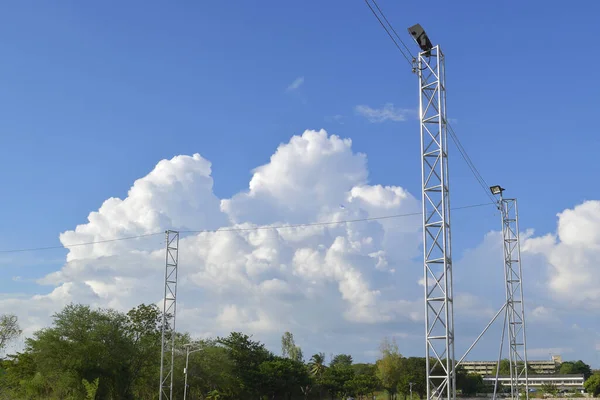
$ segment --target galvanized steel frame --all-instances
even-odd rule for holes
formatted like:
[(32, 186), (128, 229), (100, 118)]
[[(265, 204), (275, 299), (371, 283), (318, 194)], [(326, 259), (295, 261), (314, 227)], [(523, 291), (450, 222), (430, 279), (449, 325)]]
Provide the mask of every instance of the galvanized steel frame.
[(444, 55), (439, 45), (418, 54), (416, 69), (419, 77), (420, 97), (420, 123), (422, 166), (422, 191), (425, 305), (426, 331), (426, 361), (427, 399), (441, 399), (454, 400), (456, 396), (456, 382), (454, 348), (454, 325), (450, 214), (446, 104), (445, 69)]
[(513, 399), (520, 399), (521, 394), (525, 393), (525, 398), (528, 399), (529, 392), (527, 362), (526, 331), (523, 295), (522, 274), (519, 229), (517, 199), (504, 198), (500, 195), (499, 207), (501, 212), (502, 222), (506, 304), (506, 329), (508, 333), (511, 388), (511, 395)]
[(179, 233), (180, 232), (169, 230), (165, 232), (166, 238), (165, 284), (163, 302), (163, 313), (161, 333), (161, 360), (160, 379), (159, 400), (173, 400), (173, 372), (175, 348), (176, 307), (177, 291), (178, 259)]

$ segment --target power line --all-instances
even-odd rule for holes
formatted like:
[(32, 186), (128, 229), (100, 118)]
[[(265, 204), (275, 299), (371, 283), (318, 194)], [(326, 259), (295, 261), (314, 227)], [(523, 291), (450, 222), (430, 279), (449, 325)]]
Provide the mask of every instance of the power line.
[[(243, 228), (233, 228), (235, 227), (212, 229), (214, 230), (185, 230), (179, 231), (180, 234), (203, 233), (209, 233), (255, 231), (273, 229), (287, 229), (303, 227), (323, 226), (347, 223), (363, 222), (389, 219), (413, 216), (418, 216), (422, 214), (420, 211), (414, 213), (410, 213), (390, 215), (385, 216), (343, 220), (308, 223), (285, 225), (272, 225)], [(0, 250), (0, 254), (37, 251), (59, 249), (65, 249), (82, 246), (129, 240), (142, 238), (160, 235), (164, 235), (164, 231), (146, 234), (109, 239), (57, 246), (37, 247), (17, 249)], [(492, 203), (482, 203), (452, 208), (452, 210), (459, 210), (486, 206), (497, 204), (494, 202)]]
[(476, 179), (488, 197), (492, 202), (497, 203), (497, 200), (490, 194), (489, 190), (489, 186), (476, 167), (470, 157), (466, 151), (463, 146), (451, 125), (447, 122), (448, 133), (449, 132), (452, 139), (456, 145), (459, 152)]
[[(365, 0), (365, 2), (371, 11), (375, 16), (390, 38), (394, 43), (398, 49), (407, 60), (413, 67), (414, 57), (408, 46), (405, 43), (391, 24), (375, 0)], [(476, 179), (478, 183), (492, 202), (497, 203), (497, 201), (489, 192), (489, 186), (476, 167), (449, 122), (447, 122), (447, 127), (450, 134), (451, 138), (456, 145), (459, 152)], [(375, 6), (389, 27), (388, 29), (368, 1), (372, 1)], [(404, 51), (399, 47), (398, 41), (402, 44), (410, 56), (410, 61)], [(398, 40), (397, 42), (390, 32), (390, 28)], [(434, 105), (437, 105), (435, 99), (432, 99)]]
[(40, 247), (32, 248), (15, 249), (5, 250), (0, 250), (0, 254), (9, 253), (13, 253), (35, 251), (48, 250), (59, 249), (63, 249), (82, 246), (105, 243), (142, 238), (147, 237), (159, 235), (164, 235), (164, 232), (156, 232), (147, 234), (132, 236), (110, 239), (79, 243), (78, 244), (74, 244), (55, 246)]
[[(285, 225), (272, 225), (244, 228), (225, 228), (214, 230), (196, 230), (180, 231), (180, 233), (213, 233), (239, 231), (253, 231), (273, 229), (286, 229), (302, 227), (325, 226), (345, 223), (364, 222), (413, 216), (419, 216), (423, 214), (420, 212), (399, 214), (385, 216), (354, 219), (334, 221), (308, 223)], [(451, 210), (458, 210), (479, 207), (496, 204), (497, 203), (480, 203), (482, 204), (477, 204), (453, 208)]]
[(410, 49), (405, 43), (402, 39), (388, 20), (384, 13), (379, 6), (376, 1), (377, 0), (371, 0), (376, 7), (379, 12), (393, 32), (397, 38), (404, 47), (412, 59), (414, 59), (414, 57)]
[(407, 56), (396, 41), (393, 36), (383, 22), (371, 5), (369, 4), (369, 0), (365, 0), (365, 2), (373, 14), (377, 19), (392, 41), (400, 52), (411, 66), (413, 65), (412, 59), (412, 55), (404, 43), (393, 28), (389, 23), (387, 19), (377, 4), (374, 0), (372, 0), (376, 7), (381, 13), (383, 17), (405, 48), (409, 51), (410, 57)]

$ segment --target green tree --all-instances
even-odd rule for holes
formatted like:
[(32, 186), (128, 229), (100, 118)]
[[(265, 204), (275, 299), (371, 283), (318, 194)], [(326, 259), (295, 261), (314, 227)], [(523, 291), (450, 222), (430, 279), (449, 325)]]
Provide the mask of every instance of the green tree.
[(351, 366), (353, 362), (352, 356), (347, 354), (337, 354), (339, 355), (335, 355), (330, 363), (330, 367), (341, 366)]
[(586, 381), (592, 374), (592, 371), (590, 366), (581, 360), (577, 361), (569, 361), (561, 363), (559, 370), (559, 374), (566, 374), (564, 375), (573, 374), (583, 374)]
[(426, 395), (426, 359), (423, 357), (411, 357), (409, 358), (403, 358), (401, 362), (400, 377), (397, 387), (398, 392), (399, 392), (406, 396), (410, 395), (411, 383), (412, 385), (413, 398), (417, 395), (419, 399)]
[(325, 361), (325, 354), (323, 353), (315, 353), (311, 358), (309, 362), (310, 373), (315, 377), (321, 377), (326, 368)]
[(398, 346), (395, 340), (391, 340), (384, 338), (380, 346), (381, 358), (376, 362), (377, 370), (377, 374), (382, 386), (388, 393), (389, 398), (394, 399), (401, 379), (402, 369), (402, 357), (398, 350)]
[(559, 391), (558, 387), (553, 383), (545, 383), (541, 385), (541, 388), (540, 388), (543, 393), (552, 395), (556, 395)]
[(86, 400), (95, 400), (97, 391), (99, 386), (99, 378), (96, 378), (93, 382), (89, 382), (83, 378), (82, 383), (86, 392)]
[(301, 348), (295, 344), (293, 334), (289, 332), (285, 332), (281, 339), (282, 345), (282, 356), (285, 358), (289, 358), (296, 361), (303, 362), (303, 356)]
[[(234, 372), (235, 366), (233, 360), (230, 358), (228, 349), (213, 340), (199, 341), (195, 347), (196, 351), (190, 354), (188, 369), (188, 386), (189, 394), (198, 393), (204, 396), (214, 392), (222, 399), (233, 398), (237, 392), (239, 382)], [(177, 358), (176, 368), (181, 371), (184, 369), (185, 358), (182, 353), (182, 357)], [(184, 378), (180, 375), (176, 375), (181, 379)], [(180, 382), (182, 388), (184, 382)]]
[(275, 357), (273, 359), (263, 362), (259, 365), (259, 369), (261, 381), (261, 394), (266, 395), (270, 398), (275, 399), (292, 399), (292, 396), (302, 395), (302, 389), (309, 385), (310, 381), (308, 370), (302, 362), (287, 358)]
[(129, 361), (132, 356), (132, 345), (126, 334), (127, 319), (124, 315), (111, 310), (92, 310), (89, 306), (77, 305), (68, 305), (59, 313), (54, 315), (52, 327), (36, 332), (33, 338), (27, 340), (27, 349), (35, 360), (37, 372), (51, 384), (55, 395), (65, 397), (84, 398), (86, 393), (82, 382), (84, 378), (89, 383), (100, 377), (97, 397), (123, 399), (133, 398), (129, 391), (131, 375), (129, 368)]
[(457, 389), (461, 391), (463, 395), (470, 396), (474, 395), (483, 390), (484, 384), (482, 376), (476, 373), (457, 373), (457, 379), (456, 383)]
[(218, 343), (224, 346), (233, 364), (233, 374), (236, 378), (237, 382), (235, 391), (238, 398), (257, 398), (260, 392), (261, 377), (259, 371), (259, 365), (264, 362), (273, 359), (273, 355), (268, 351), (262, 343), (251, 340), (250, 336), (244, 334), (240, 332), (232, 332), (228, 337), (216, 339)]
[(142, 304), (130, 310), (127, 314), (127, 320), (125, 328), (127, 337), (131, 342), (131, 357), (129, 360), (128, 366), (130, 377), (125, 391), (132, 394), (134, 398), (149, 398), (156, 390), (148, 390), (153, 386), (156, 381), (158, 371), (156, 367), (160, 362), (161, 335), (162, 313), (156, 305), (148, 305)]
[(319, 383), (329, 394), (332, 400), (338, 397), (346, 398), (349, 393), (349, 389), (346, 383), (354, 378), (354, 371), (351, 365), (347, 365), (347, 363), (338, 363), (326, 369)]
[(356, 396), (360, 399), (365, 398), (368, 396), (372, 397), (379, 387), (380, 383), (378, 379), (375, 375), (369, 374), (355, 374), (353, 378), (345, 382), (345, 387), (347, 392), (352, 395)]
[(3, 351), (8, 343), (18, 337), (22, 332), (20, 329), (18, 322), (18, 318), (14, 315), (10, 314), (0, 315), (0, 352)]
[(317, 388), (319, 395), (319, 399), (322, 399), (323, 395), (323, 376), (327, 368), (325, 364), (325, 353), (315, 353), (311, 358), (308, 364), (310, 373)]
[(584, 386), (586, 392), (595, 397), (599, 396), (600, 394), (600, 373), (596, 373), (592, 375), (585, 381)]

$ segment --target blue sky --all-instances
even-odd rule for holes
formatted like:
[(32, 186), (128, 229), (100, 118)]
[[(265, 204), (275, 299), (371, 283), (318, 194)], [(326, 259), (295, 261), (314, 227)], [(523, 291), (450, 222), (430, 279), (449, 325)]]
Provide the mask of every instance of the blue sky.
[[(138, 1), (85, 4), (69, 0), (59, 4), (15, 2), (6, 5), (0, 18), (0, 83), (1, 134), (0, 161), (4, 191), (0, 210), (2, 249), (58, 245), (58, 234), (86, 222), (87, 215), (109, 197), (125, 197), (133, 181), (147, 174), (160, 159), (198, 152), (212, 163), (215, 195), (225, 199), (248, 187), (252, 169), (267, 162), (279, 144), (308, 129), (321, 129), (353, 140), (353, 150), (368, 155), (369, 182), (401, 186), (418, 196), (420, 181), (418, 123), (413, 117), (403, 122), (372, 123), (354, 112), (358, 104), (381, 109), (387, 102), (404, 109), (417, 108), (417, 80), (362, 0), (303, 1), (294, 3), (266, 0), (258, 7), (252, 2), (183, 2), (170, 6)], [(413, 50), (405, 28), (419, 21), (435, 43), (441, 43), (447, 57), (448, 113), (463, 144), (486, 181), (504, 185), (509, 195), (519, 197), (522, 227), (535, 228), (538, 235), (556, 230), (556, 213), (598, 196), (595, 188), (598, 135), (588, 119), (595, 114), (599, 75), (585, 71), (600, 62), (593, 41), (600, 33), (597, 21), (600, 5), (590, 2), (438, 2), (432, 3), (379, 1), (387, 16)], [(37, 279), (64, 263), (65, 250), (20, 254), (2, 258), (0, 292), (35, 293), (35, 284), (10, 282), (12, 265), (26, 265), (18, 275)], [(499, 227), (499, 216), (487, 208), (454, 213), (454, 241), (456, 253), (479, 244), (484, 233)], [(453, 147), (451, 162), (452, 205), (459, 206), (482, 203), (488, 200)], [(285, 90), (299, 76), (305, 80), (296, 90)]]

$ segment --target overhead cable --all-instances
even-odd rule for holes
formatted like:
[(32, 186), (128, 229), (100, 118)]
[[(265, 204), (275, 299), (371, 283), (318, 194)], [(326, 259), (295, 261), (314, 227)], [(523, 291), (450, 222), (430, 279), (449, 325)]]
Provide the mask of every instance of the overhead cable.
[[(322, 226), (349, 223), (363, 222), (381, 220), (421, 215), (421, 212), (410, 213), (354, 219), (306, 223), (282, 225), (268, 225), (243, 228), (231, 227), (220, 228), (211, 230), (183, 230), (179, 231), (180, 234), (233, 232), (254, 231), (274, 229), (275, 230), (305, 227)], [(59, 249), (65, 249), (82, 246), (137, 239), (160, 235), (164, 235), (164, 231), (139, 235), (93, 241), (74, 244), (69, 244), (58, 246), (36, 247), (17, 249), (0, 250), (0, 254), (37, 251)], [(457, 210), (488, 206), (497, 204), (495, 203), (484, 203), (452, 208), (452, 210)]]
[[(391, 24), (375, 0), (364, 0), (371, 11), (375, 16), (390, 38), (407, 61), (413, 66), (414, 56), (406, 44)], [(451, 138), (456, 145), (459, 152), (474, 176), (478, 183), (483, 189), (490, 200), (496, 204), (497, 200), (489, 193), (489, 186), (476, 167), (449, 122), (447, 122), (447, 127)], [(371, 6), (370, 2), (373, 3), (381, 16), (380, 18), (375, 9)], [(403, 51), (398, 43), (402, 44), (406, 51)], [(381, 19), (382, 17), (387, 25), (387, 27)], [(410, 56), (409, 58), (406, 53)]]

